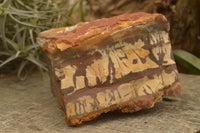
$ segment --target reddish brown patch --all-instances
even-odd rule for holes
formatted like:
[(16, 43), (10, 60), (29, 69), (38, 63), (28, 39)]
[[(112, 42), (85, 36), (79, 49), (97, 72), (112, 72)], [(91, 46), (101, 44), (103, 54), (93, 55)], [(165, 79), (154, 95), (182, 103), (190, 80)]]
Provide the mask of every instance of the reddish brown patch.
[(165, 96), (180, 96), (181, 94), (182, 88), (179, 81), (176, 82), (170, 87), (165, 90), (164, 93)]
[[(93, 46), (91, 43), (97, 42), (107, 37), (112, 33), (119, 30), (127, 27), (132, 26), (137, 29), (137, 25), (144, 24), (146, 24), (143, 22), (149, 22), (153, 24), (156, 21), (163, 21), (163, 23), (165, 23), (166, 19), (163, 19), (163, 15), (159, 14), (152, 14), (141, 12), (137, 12), (139, 13), (121, 15), (109, 18), (100, 19), (92, 22), (86, 23), (78, 23), (74, 29), (70, 31), (65, 30), (65, 28), (69, 28), (71, 27), (66, 27), (48, 30), (40, 33), (38, 37), (39, 38), (51, 39), (54, 40), (56, 45), (57, 45), (57, 49), (63, 51), (67, 49), (77, 48), (83, 50), (87, 50), (88, 48)], [(164, 27), (168, 28), (168, 22)], [(39, 44), (42, 45), (44, 44)]]

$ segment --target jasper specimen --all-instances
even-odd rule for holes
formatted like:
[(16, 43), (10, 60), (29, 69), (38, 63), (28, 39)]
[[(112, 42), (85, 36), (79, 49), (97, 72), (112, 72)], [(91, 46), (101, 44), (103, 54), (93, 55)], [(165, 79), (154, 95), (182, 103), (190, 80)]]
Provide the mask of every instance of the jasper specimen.
[(37, 40), (50, 60), (49, 63), (49, 70), (51, 81), (52, 90), (63, 112), (67, 124), (72, 125), (78, 125), (95, 118), (101, 114), (109, 111), (120, 110), (123, 112), (134, 112), (143, 109), (151, 108), (162, 96), (178, 96), (181, 92), (181, 87), (177, 75), (177, 71), (171, 48), (170, 40), (168, 35), (169, 25), (165, 17), (160, 14), (151, 14), (141, 12), (137, 13), (121, 15), (110, 18), (105, 18), (91, 22), (79, 23), (74, 26), (62, 28), (58, 28), (45, 31), (39, 34)]

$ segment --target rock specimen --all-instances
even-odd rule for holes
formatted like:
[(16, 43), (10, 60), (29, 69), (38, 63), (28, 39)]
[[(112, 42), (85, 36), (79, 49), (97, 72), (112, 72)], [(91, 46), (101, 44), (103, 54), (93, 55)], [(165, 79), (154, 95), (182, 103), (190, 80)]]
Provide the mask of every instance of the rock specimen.
[(181, 92), (181, 87), (177, 75), (177, 71), (172, 52), (168, 33), (169, 29), (169, 25), (165, 17), (160, 14), (151, 14), (141, 12), (137, 13), (121, 15), (116, 17), (100, 19), (92, 22), (80, 23), (74, 26), (62, 28), (53, 29), (45, 31), (39, 34), (37, 40), (49, 58), (49, 69), (51, 81), (52, 91), (56, 97), (65, 117), (67, 124), (72, 125), (78, 125), (95, 118), (101, 114), (109, 111), (120, 110), (123, 112), (133, 112), (153, 107), (154, 103), (163, 96), (178, 96)]

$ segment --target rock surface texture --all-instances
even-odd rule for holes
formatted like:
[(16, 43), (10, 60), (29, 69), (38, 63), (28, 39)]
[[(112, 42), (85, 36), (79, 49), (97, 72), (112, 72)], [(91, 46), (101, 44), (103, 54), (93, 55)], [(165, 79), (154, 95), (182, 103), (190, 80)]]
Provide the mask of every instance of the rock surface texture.
[(181, 92), (181, 87), (177, 77), (177, 71), (172, 52), (168, 33), (169, 29), (169, 25), (165, 17), (160, 14), (149, 14), (140, 12), (140, 13), (122, 15), (106, 19), (102, 19), (87, 23), (80, 23), (74, 26), (63, 28), (52, 29), (40, 33), (37, 40), (50, 59), (49, 64), (52, 91), (56, 97), (65, 117), (67, 124), (72, 125), (79, 125), (86, 121), (92, 120), (103, 113), (116, 110), (121, 110), (121, 112), (135, 112), (144, 109), (150, 108), (163, 96), (178, 96)]

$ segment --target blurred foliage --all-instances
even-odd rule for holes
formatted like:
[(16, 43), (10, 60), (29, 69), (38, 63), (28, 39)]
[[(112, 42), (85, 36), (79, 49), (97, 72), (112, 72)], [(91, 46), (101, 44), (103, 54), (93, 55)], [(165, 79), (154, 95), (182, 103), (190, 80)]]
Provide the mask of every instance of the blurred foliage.
[(17, 73), (18, 78), (22, 79), (22, 80), (26, 78), (29, 73), (37, 67), (40, 71), (47, 71), (46, 65), (41, 59), (41, 55), (42, 51), (40, 47), (36, 42), (36, 37), (41, 31), (52, 28), (57, 27), (61, 27), (69, 25), (73, 25), (76, 23), (72, 19), (73, 14), (78, 11), (80, 15), (80, 21), (85, 21), (85, 17), (87, 13), (85, 5), (88, 3), (83, 0), (75, 0), (70, 4), (71, 0), (36, 0), (32, 1), (22, 0), (0, 0), (0, 73)]
[(174, 50), (173, 52), (176, 62), (178, 63), (187, 69), (194, 74), (200, 75), (200, 58), (197, 57), (186, 51), (182, 50)]

